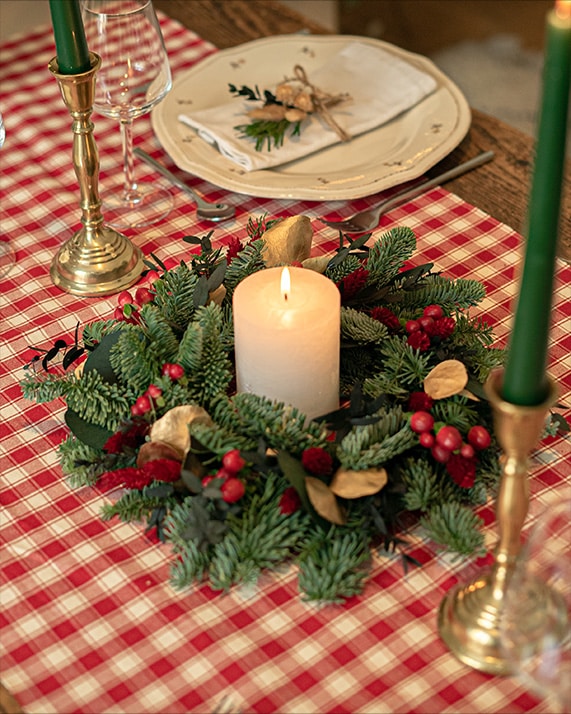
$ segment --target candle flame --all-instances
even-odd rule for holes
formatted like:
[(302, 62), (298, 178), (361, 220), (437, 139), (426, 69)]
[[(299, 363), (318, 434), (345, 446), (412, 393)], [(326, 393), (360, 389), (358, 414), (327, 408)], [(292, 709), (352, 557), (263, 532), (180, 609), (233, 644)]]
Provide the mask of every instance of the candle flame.
[(571, 19), (571, 0), (556, 0), (555, 7), (555, 12), (558, 18), (562, 20), (567, 20)]
[(281, 292), (283, 296), (286, 301), (291, 290), (291, 279), (289, 269), (286, 267), (284, 267), (281, 274)]

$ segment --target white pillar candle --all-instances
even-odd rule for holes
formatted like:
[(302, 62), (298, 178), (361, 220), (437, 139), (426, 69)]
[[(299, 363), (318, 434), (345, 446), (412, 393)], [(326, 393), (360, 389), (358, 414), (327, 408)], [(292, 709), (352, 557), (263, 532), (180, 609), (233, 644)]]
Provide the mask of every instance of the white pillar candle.
[(309, 269), (280, 267), (261, 270), (240, 282), (233, 295), (233, 311), (235, 342), (235, 354), (238, 391), (252, 393), (292, 405), (311, 418), (325, 414), (339, 407), (340, 294), (336, 285), (326, 277)]

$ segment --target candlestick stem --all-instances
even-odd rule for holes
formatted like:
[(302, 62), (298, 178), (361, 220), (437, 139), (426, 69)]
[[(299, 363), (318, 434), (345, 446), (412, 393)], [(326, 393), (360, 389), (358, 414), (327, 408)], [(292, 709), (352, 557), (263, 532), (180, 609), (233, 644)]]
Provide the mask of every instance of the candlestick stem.
[(503, 400), (500, 396), (503, 371), (493, 372), (486, 384), (486, 392), (493, 410), (496, 435), (504, 453), (501, 478), (496, 510), (499, 536), (495, 551), (495, 561), (491, 569), (480, 574), (472, 582), (454, 587), (442, 601), (438, 616), (439, 635), (459, 660), (476, 669), (498, 675), (510, 674), (511, 667), (502, 650), (500, 638), (500, 622), (508, 584), (521, 548), (521, 533), (529, 508), (528, 456), (540, 437), (548, 410), (556, 402), (556, 390), (553, 382), (549, 380), (549, 395), (542, 404), (532, 407), (515, 405)]
[(64, 102), (72, 117), (73, 144), (72, 155), (75, 172), (79, 185), (82, 228), (64, 243), (52, 261), (50, 272), (53, 283), (64, 291), (83, 296), (100, 296), (117, 292), (135, 283), (144, 268), (141, 250), (130, 242), (128, 238), (105, 224), (101, 210), (102, 203), (99, 194), (99, 156), (93, 133), (93, 124), (91, 120), (96, 75), (101, 63), (100, 57), (90, 51), (91, 70), (78, 74), (63, 74), (59, 72), (57, 58), (51, 60), (48, 67), (57, 80)]

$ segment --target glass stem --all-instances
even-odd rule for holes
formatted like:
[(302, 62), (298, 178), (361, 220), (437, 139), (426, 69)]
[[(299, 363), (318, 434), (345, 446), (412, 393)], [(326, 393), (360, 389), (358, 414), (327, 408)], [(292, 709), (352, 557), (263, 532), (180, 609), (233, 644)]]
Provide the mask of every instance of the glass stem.
[(124, 185), (123, 192), (123, 200), (132, 203), (137, 203), (142, 199), (136, 182), (134, 176), (133, 139), (133, 123), (131, 119), (120, 119), (121, 134), (123, 154)]

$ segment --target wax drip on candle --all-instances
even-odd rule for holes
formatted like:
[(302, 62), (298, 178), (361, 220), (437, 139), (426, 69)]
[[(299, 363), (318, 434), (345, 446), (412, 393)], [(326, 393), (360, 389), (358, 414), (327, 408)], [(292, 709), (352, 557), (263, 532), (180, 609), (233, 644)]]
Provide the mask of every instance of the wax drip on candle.
[(289, 270), (286, 266), (282, 271), (281, 276), (281, 291), (285, 301), (287, 302), (289, 293), (291, 290), (291, 279)]

